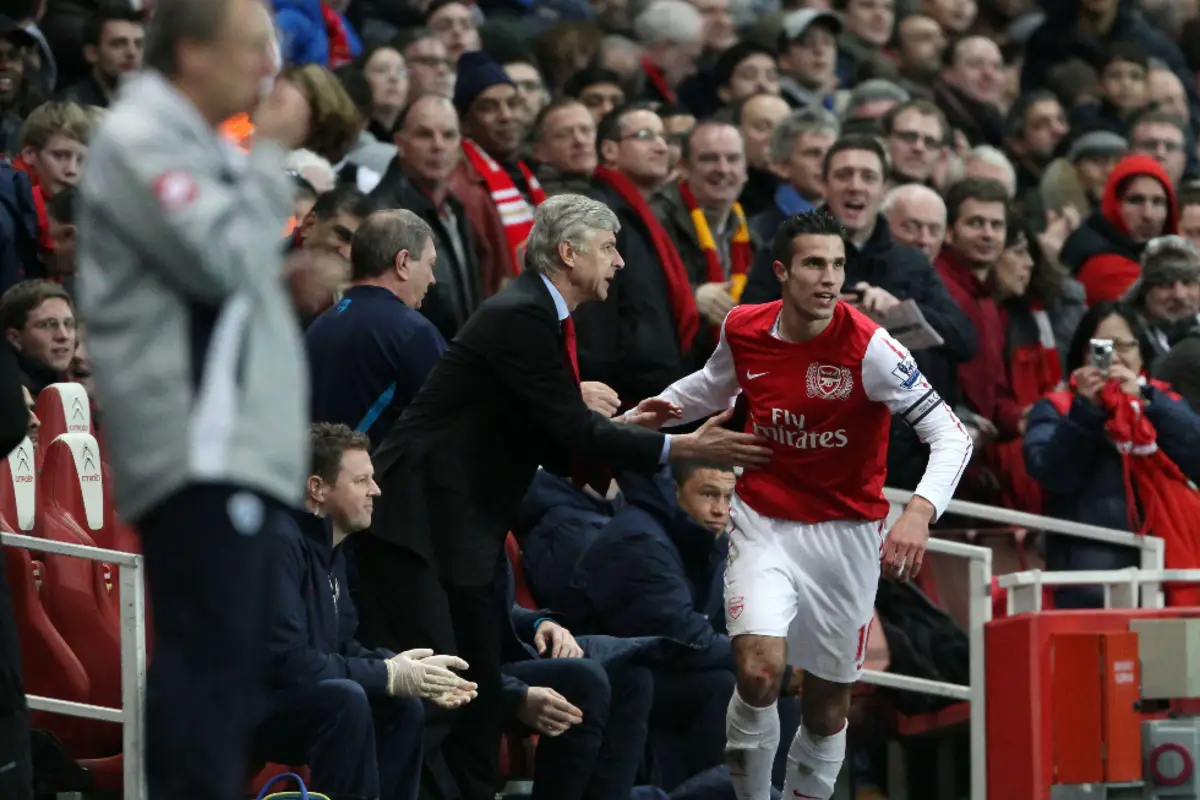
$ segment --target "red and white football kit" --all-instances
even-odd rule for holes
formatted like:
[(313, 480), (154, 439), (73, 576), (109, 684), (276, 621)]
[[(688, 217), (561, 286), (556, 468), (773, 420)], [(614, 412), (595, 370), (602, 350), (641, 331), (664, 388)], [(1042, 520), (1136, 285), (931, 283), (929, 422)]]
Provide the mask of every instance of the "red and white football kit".
[(971, 437), (935, 390), (925, 381), (908, 351), (872, 320), (845, 303), (839, 303), (826, 330), (807, 342), (789, 342), (778, 337), (778, 322), (782, 302), (735, 307), (726, 318), (718, 346), (704, 368), (670, 386), (661, 396), (683, 409), (683, 424), (729, 408), (741, 391), (749, 402), (746, 430), (761, 436), (774, 453), (766, 468), (745, 471), (739, 479), (732, 509), (731, 544), (725, 576), (725, 598), (729, 635), (754, 634), (788, 638), (791, 661), (817, 676), (836, 683), (854, 683), (862, 667), (879, 575), (885, 520), (890, 506), (882, 495), (891, 415), (900, 415), (931, 448), (929, 463), (916, 493), (933, 504), (939, 517), (945, 509), (972, 454)]

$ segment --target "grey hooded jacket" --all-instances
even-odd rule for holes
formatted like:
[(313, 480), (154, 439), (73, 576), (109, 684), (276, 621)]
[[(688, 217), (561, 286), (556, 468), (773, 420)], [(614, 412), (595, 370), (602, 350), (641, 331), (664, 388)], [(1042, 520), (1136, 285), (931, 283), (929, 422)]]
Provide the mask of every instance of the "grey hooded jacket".
[(258, 491), (291, 505), (299, 501), (307, 468), (308, 373), (300, 332), (282, 277), (284, 225), (291, 211), (293, 189), (284, 171), (285, 150), (271, 141), (258, 141), (241, 164), (191, 102), (157, 72), (148, 71), (125, 85), (91, 144), (81, 187), (78, 260), (79, 300), (104, 411), (109, 458), (114, 467), (117, 506), (124, 519), (133, 523), (189, 483), (223, 483)]

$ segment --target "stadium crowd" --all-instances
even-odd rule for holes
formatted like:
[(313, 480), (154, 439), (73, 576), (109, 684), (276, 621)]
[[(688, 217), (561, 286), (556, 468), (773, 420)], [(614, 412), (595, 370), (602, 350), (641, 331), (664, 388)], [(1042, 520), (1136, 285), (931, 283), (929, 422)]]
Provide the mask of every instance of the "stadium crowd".
[[(241, 708), (246, 740), (212, 741), (204, 707), (228, 672), (184, 663), (196, 654), (157, 645), (151, 657), (150, 700), (179, 693), (192, 723), (170, 727), (149, 714), (152, 797), (226, 797), (248, 775), (240, 759), (308, 767), (311, 788), (334, 797), (490, 799), (540, 733), (532, 766), (534, 798), (734, 797), (725, 761), (726, 711), (736, 683), (722, 583), (736, 472), (699, 444), (613, 458), (614, 473), (565, 457), (536, 470), (503, 549), (406, 531), (427, 521), (422, 497), (456, 503), (466, 484), (501, 496), (541, 447), (516, 406), (558, 412), (518, 369), (524, 331), (486, 330), (483, 301), (550, 273), (595, 200), (619, 223), (588, 224), (614, 234), (617, 273), (560, 320), (589, 410), (613, 419), (703, 366), (735, 305), (780, 299), (775, 234), (802, 212), (824, 207), (847, 231), (844, 301), (886, 326), (964, 423), (976, 448), (956, 497), (1167, 539), (1167, 566), (1199, 566), (1170, 544), (1197, 535), (1200, 501), (1200, 10), (1187, 0), (8, 0), (0, 16), (0, 328), (6, 454), (25, 436), (43, 451), (34, 402), (55, 384), (78, 383), (86, 389), (104, 461), (116, 474), (116, 510), (143, 533), (156, 633), (189, 623), (166, 609), (171, 594), (199, 578), (220, 581), (230, 606), (270, 609), (265, 706)], [(911, 584), (883, 579), (873, 634), (895, 649), (892, 669), (939, 680), (966, 672), (962, 630), (941, 617), (908, 628), (922, 607)], [(0, 762), (29, 734), (10, 612), (0, 605)], [(1110, 569), (1138, 564), (1137, 551), (1054, 535), (1038, 537), (1039, 558), (1052, 570)], [(884, 799), (884, 754), (873, 736), (853, 737), (846, 763), (858, 800)], [(893, 421), (887, 485), (915, 489), (929, 453), (904, 421)], [(492, 412), (467, 411), (412, 462), (429, 405), (457, 407), (461, 397), (492, 398)], [(0, 766), (0, 796), (24, 800), (31, 785), (28, 747)], [(270, 99), (258, 115), (238, 99), (280, 69), (298, 96)], [(191, 426), (225, 425), (219, 468), (203, 467)], [(196, 174), (170, 166), (164, 146), (138, 147), (161, 130), (186, 141)], [(779, 788), (799, 711), (780, 704)], [(159, 248), (154, 281), (121, 260), (126, 248)], [(207, 539), (211, 513), (268, 535)], [(1098, 589), (1060, 589), (1059, 607), (1102, 603)], [(155, 223), (155, 214), (195, 211), (184, 235)], [(237, 382), (237, 407), (220, 407), (210, 382)], [(452, 342), (494, 340), (496, 354), (466, 364), (477, 352)], [(1155, 444), (1160, 469), (1144, 470), (1129, 461)], [(494, 649), (498, 674), (462, 657)], [(781, 692), (796, 696), (802, 675), (789, 668)]]

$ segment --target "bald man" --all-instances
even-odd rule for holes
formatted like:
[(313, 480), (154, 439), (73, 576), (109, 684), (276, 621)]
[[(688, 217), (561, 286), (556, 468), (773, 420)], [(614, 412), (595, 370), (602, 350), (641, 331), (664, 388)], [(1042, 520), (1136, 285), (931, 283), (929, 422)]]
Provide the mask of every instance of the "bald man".
[(919, 249), (926, 254), (932, 264), (940, 249), (944, 238), (946, 226), (946, 207), (941, 197), (931, 189), (921, 184), (904, 184), (893, 189), (886, 197), (881, 209), (886, 217), (894, 240)]

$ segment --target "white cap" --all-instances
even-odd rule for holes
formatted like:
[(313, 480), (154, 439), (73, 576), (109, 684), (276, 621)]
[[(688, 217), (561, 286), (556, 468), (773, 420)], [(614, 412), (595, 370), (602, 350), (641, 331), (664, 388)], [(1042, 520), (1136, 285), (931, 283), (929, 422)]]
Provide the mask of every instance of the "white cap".
[(818, 22), (829, 27), (835, 35), (840, 34), (843, 27), (840, 17), (833, 12), (821, 9), (805, 8), (788, 13), (783, 18), (782, 30), (787, 42), (791, 42), (803, 35), (811, 24)]

